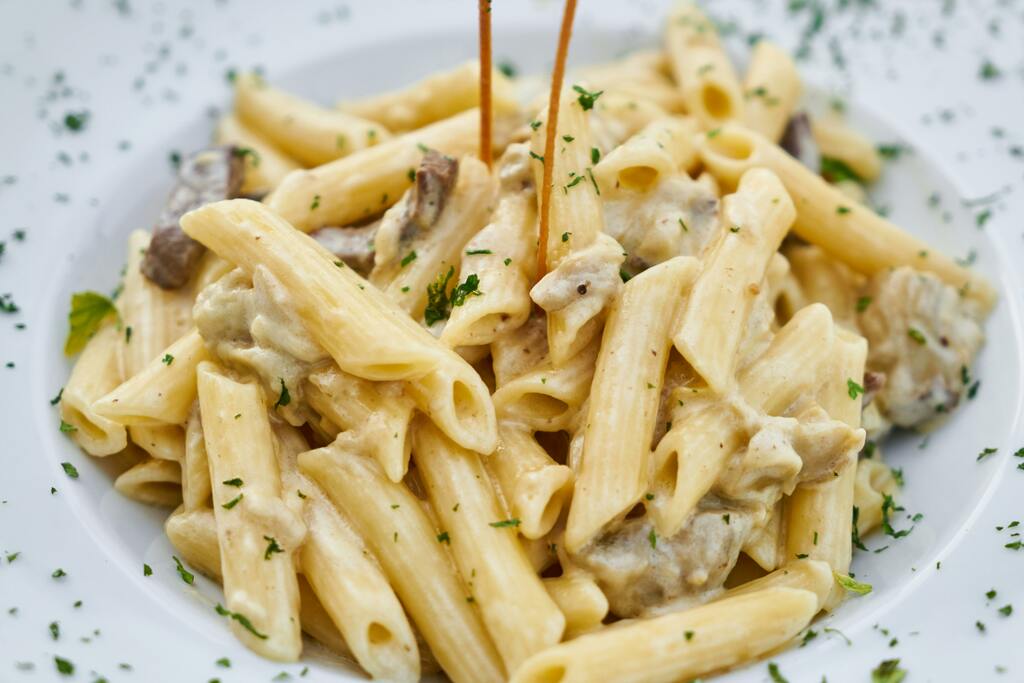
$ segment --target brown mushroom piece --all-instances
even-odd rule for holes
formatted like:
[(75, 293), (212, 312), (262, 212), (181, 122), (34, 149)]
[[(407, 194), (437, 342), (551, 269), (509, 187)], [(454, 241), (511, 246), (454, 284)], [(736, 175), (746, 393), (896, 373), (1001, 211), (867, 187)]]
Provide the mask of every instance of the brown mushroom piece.
[(379, 220), (366, 225), (357, 227), (324, 227), (309, 233), (315, 240), (338, 258), (343, 263), (362, 276), (367, 276), (374, 266), (374, 240), (380, 224)]
[(405, 224), (398, 239), (403, 243), (412, 240), (421, 229), (428, 229), (435, 224), (443, 211), (446, 201), (456, 182), (458, 174), (458, 161), (431, 149), (424, 156), (417, 172), (415, 189), (410, 199), (405, 217)]
[(202, 150), (183, 160), (179, 168), (177, 181), (154, 227), (151, 241), (139, 270), (149, 279), (163, 289), (176, 289), (185, 285), (191, 277), (204, 250), (203, 246), (185, 234), (179, 226), (180, 218), (187, 212), (212, 202), (238, 197), (243, 180), (244, 160), (233, 146), (219, 146)]

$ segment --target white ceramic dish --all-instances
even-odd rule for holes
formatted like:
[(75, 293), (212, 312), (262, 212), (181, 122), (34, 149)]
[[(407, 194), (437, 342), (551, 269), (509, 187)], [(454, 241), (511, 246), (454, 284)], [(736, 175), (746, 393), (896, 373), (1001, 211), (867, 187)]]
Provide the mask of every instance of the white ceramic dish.
[[(193, 589), (179, 581), (161, 525), (166, 513), (128, 501), (113, 491), (102, 462), (83, 455), (59, 433), (50, 400), (65, 380), (70, 366), (60, 353), (70, 292), (85, 289), (112, 290), (122, 264), (124, 239), (131, 229), (150, 225), (171, 181), (169, 152), (199, 147), (213, 124), (207, 109), (228, 104), (227, 69), (263, 65), (273, 81), (326, 102), (395, 86), (475, 53), (474, 2), (244, 3), (0, 2), (0, 241), (0, 293), (11, 292), (20, 312), (0, 315), (0, 364), (0, 425), (0, 681), (65, 680), (54, 668), (54, 654), (75, 663), (75, 680), (200, 681), (269, 681), (282, 672), (312, 680), (349, 680), (342, 667), (314, 647), (297, 666), (263, 661), (238, 644), (212, 609), (220, 588), (199, 577)], [(830, 10), (802, 70), (822, 101), (841, 92), (854, 124), (881, 142), (903, 142), (915, 150), (888, 168), (873, 197), (900, 224), (956, 257), (976, 252), (976, 263), (1000, 288), (1001, 300), (987, 327), (989, 341), (974, 372), (983, 381), (978, 396), (928, 439), (904, 437), (885, 451), (891, 463), (905, 471), (904, 507), (925, 516), (906, 539), (871, 536), (868, 547), (890, 546), (884, 553), (856, 553), (854, 570), (875, 589), (814, 626), (816, 640), (773, 658), (789, 681), (866, 681), (881, 659), (900, 658), (915, 681), (1023, 680), (1024, 552), (1007, 549), (1013, 529), (995, 530), (1020, 517), (1024, 475), (1012, 453), (1024, 446), (1022, 356), (1024, 169), (1024, 91), (1020, 47), (1024, 42), (1024, 20), (1013, 2), (988, 8), (924, 6), (878, 10), (851, 1), (847, 10)], [(655, 41), (665, 2), (591, 2), (582, 2), (571, 54), (574, 64), (606, 59)], [(529, 74), (549, 67), (561, 4), (556, 2), (497, 2), (494, 7), (496, 54)], [(786, 11), (787, 2), (736, 2), (714, 2), (712, 11), (739, 24), (731, 45), (745, 55), (744, 35), (760, 31), (792, 47), (814, 19), (811, 10)], [(768, 680), (761, 662), (718, 679), (736, 683)], [(61, 125), (66, 112), (90, 111), (86, 129), (74, 135)], [(1003, 67), (995, 81), (977, 77), (985, 59)], [(62, 461), (74, 462), (82, 476), (70, 480), (61, 469)], [(1022, 611), (1005, 618), (996, 609), (1008, 603)], [(974, 458), (986, 446), (999, 451), (980, 463)], [(51, 637), (50, 622), (59, 622), (60, 639)], [(143, 577), (142, 563), (152, 565), (154, 576)], [(214, 662), (228, 656), (230, 669)]]

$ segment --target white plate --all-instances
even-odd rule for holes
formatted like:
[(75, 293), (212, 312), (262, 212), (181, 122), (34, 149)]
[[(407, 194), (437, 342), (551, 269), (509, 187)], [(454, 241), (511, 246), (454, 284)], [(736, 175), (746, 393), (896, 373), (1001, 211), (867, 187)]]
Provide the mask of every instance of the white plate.
[[(209, 108), (228, 105), (225, 71), (263, 65), (271, 80), (326, 102), (397, 85), (475, 54), (472, 2), (174, 2), (0, 2), (0, 239), (8, 243), (0, 262), (0, 293), (12, 293), (21, 313), (0, 315), (0, 363), (16, 364), (0, 370), (0, 552), (21, 554), (12, 563), (0, 556), (0, 681), (57, 680), (55, 653), (75, 663), (75, 680), (146, 681), (259, 681), (309, 666), (308, 680), (347, 680), (326, 655), (312, 652), (297, 666), (268, 663), (240, 647), (211, 607), (220, 590), (200, 577), (192, 589), (179, 581), (160, 525), (166, 513), (125, 500), (114, 491), (100, 461), (86, 457), (58, 432), (58, 415), (48, 402), (65, 380), (70, 366), (60, 353), (70, 292), (88, 288), (111, 290), (122, 265), (125, 237), (132, 228), (150, 226), (171, 180), (168, 153), (201, 146), (213, 125)], [(898, 3), (906, 9), (864, 9), (860, 1), (841, 11), (830, 7), (803, 74), (822, 93), (843, 93), (854, 122), (879, 141), (908, 143), (916, 152), (888, 167), (873, 200), (890, 208), (895, 220), (955, 257), (977, 251), (977, 265), (1000, 287), (1002, 299), (987, 327), (989, 341), (976, 368), (982, 390), (920, 448), (921, 437), (907, 437), (885, 451), (908, 481), (900, 500), (909, 512), (925, 514), (910, 536), (896, 541), (873, 534), (868, 546), (891, 545), (881, 554), (857, 553), (854, 570), (876, 589), (815, 626), (816, 640), (774, 658), (789, 681), (865, 681), (880, 660), (899, 657), (915, 681), (1023, 680), (1024, 552), (1005, 549), (1011, 530), (995, 530), (1024, 514), (1019, 502), (1024, 480), (1013, 452), (1024, 445), (1022, 425), (1022, 191), (1024, 130), (1021, 49), (1024, 25), (1016, 2), (992, 3), (989, 9), (934, 3)], [(576, 64), (617, 56), (625, 49), (655, 43), (665, 2), (582, 2), (571, 54)], [(496, 58), (509, 58), (524, 72), (547, 70), (551, 60), (560, 2), (494, 2)], [(747, 33), (762, 32), (793, 48), (813, 17), (811, 11), (786, 12), (785, 2), (737, 2), (715, 2), (712, 9), (740, 25), (729, 44), (743, 58)], [(65, 112), (90, 111), (85, 131), (72, 135), (60, 125)], [(768, 680), (764, 662), (722, 677), (731, 682)], [(1002, 78), (988, 82), (977, 77), (986, 58), (1002, 68)], [(82, 477), (71, 481), (60, 468), (62, 460), (75, 463)], [(974, 458), (986, 446), (1000, 450), (979, 464)], [(1003, 618), (996, 608), (1012, 603), (1019, 612)], [(997, 198), (967, 207), (964, 200), (993, 195)], [(838, 629), (854, 642), (851, 647), (824, 626)], [(60, 623), (60, 639), (53, 640), (47, 625)], [(986, 210), (991, 216), (980, 230), (975, 222)], [(24, 242), (11, 237), (15, 229), (26, 229)], [(142, 563), (153, 566), (154, 576), (143, 577)], [(232, 668), (215, 666), (226, 655)], [(68, 576), (50, 578), (59, 566)]]

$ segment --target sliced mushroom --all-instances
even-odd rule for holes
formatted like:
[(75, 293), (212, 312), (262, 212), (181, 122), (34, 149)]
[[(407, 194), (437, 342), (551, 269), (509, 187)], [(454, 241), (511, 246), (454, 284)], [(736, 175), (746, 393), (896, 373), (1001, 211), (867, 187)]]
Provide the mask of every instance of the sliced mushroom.
[(179, 168), (177, 181), (154, 227), (151, 241), (140, 268), (147, 278), (164, 289), (176, 289), (188, 282), (204, 250), (203, 246), (185, 234), (179, 226), (180, 217), (189, 211), (209, 203), (238, 196), (242, 184), (244, 169), (243, 159), (232, 146), (221, 146), (202, 150), (184, 160)]

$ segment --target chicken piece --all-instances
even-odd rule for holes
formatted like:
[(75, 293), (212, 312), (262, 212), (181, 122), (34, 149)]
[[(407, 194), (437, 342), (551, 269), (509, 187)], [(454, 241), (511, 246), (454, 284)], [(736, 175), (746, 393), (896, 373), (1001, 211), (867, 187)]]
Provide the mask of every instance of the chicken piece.
[(604, 201), (605, 232), (615, 238), (628, 254), (622, 268), (630, 277), (677, 255), (699, 256), (719, 226), (718, 213), (720, 203), (715, 193), (704, 184), (696, 182), (684, 175), (677, 175), (665, 179), (648, 193), (621, 193)]
[(244, 170), (243, 156), (234, 147), (225, 146), (205, 149), (185, 159), (180, 165), (177, 182), (159, 217), (140, 269), (147, 278), (164, 289), (176, 289), (185, 285), (195, 270), (205, 248), (182, 231), (179, 224), (180, 218), (187, 212), (212, 202), (237, 197), (243, 182)]
[(908, 428), (922, 427), (937, 417), (950, 412), (958, 405), (969, 378), (969, 368), (984, 340), (979, 311), (973, 302), (933, 275), (907, 267), (877, 273), (868, 283), (863, 294), (870, 300), (860, 318), (860, 329), (869, 342), (868, 372), (885, 374), (884, 382), (872, 376), (873, 400), (884, 417), (897, 426)]

